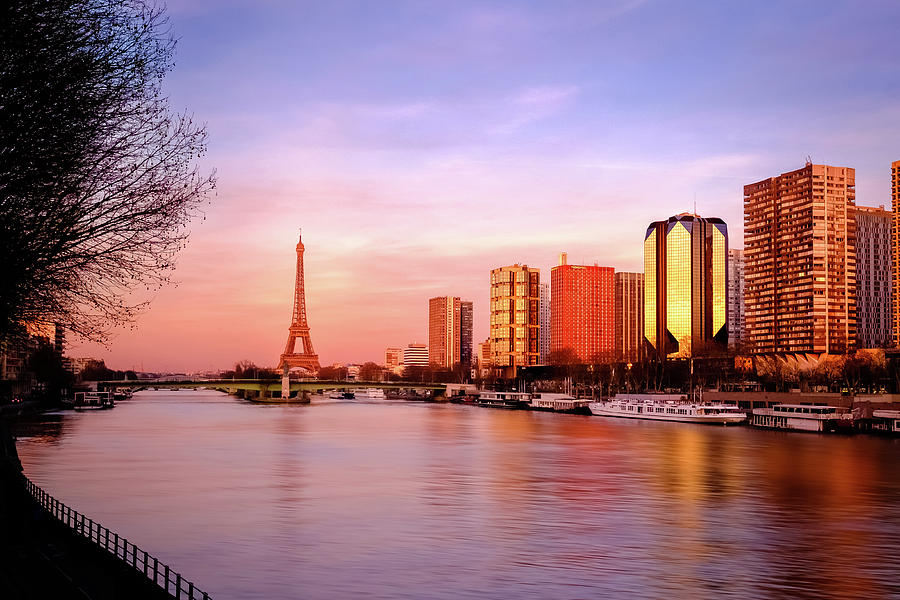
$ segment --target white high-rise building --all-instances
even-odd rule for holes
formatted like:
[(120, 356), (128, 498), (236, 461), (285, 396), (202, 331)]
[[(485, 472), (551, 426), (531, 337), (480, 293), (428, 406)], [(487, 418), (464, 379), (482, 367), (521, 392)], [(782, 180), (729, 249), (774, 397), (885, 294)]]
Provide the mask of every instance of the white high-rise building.
[(405, 367), (416, 366), (428, 367), (429, 363), (429, 358), (428, 347), (426, 344), (416, 343), (411, 343), (403, 351), (403, 364)]
[(740, 249), (729, 249), (728, 272), (728, 288), (727, 311), (728, 334), (729, 346), (741, 345), (746, 341), (745, 334), (745, 310), (744, 289), (745, 285), (744, 268), (744, 251)]
[(539, 364), (547, 364), (548, 356), (550, 351), (551, 339), (551, 300), (550, 285), (547, 283), (540, 284), (539, 328)]

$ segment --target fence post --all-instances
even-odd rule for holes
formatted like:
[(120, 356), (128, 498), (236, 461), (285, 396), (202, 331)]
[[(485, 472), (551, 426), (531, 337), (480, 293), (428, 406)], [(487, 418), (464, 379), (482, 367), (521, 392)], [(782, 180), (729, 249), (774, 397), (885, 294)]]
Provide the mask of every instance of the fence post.
[(154, 583), (157, 583), (158, 573), (158, 560), (155, 556), (154, 559), (154, 566), (153, 573), (154, 573), (153, 577)]
[(165, 572), (165, 588), (167, 593), (171, 593), (169, 591), (169, 580), (170, 570), (168, 565), (165, 565), (164, 574)]
[(180, 600), (181, 596), (181, 575), (180, 573), (176, 573), (176, 600)]

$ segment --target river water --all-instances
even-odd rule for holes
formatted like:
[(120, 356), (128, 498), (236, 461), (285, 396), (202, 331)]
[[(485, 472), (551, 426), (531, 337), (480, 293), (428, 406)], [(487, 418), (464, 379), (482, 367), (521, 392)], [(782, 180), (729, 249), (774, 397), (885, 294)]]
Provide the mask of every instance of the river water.
[(212, 391), (147, 392), (108, 411), (51, 414), (19, 428), (18, 449), (27, 474), (48, 492), (167, 562), (216, 599), (471, 598), (900, 598), (900, 441), (868, 436), (846, 437), (502, 410), (446, 404), (318, 401), (306, 406), (255, 405)]

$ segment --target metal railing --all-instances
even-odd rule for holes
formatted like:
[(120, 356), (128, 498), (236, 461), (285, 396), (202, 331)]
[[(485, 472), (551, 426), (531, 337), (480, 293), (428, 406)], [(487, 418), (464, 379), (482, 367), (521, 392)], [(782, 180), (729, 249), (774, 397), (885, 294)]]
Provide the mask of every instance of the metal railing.
[(193, 582), (188, 581), (168, 566), (124, 538), (98, 523), (55, 499), (26, 477), (24, 477), (27, 492), (46, 510), (54, 517), (67, 526), (74, 532), (103, 548), (159, 586), (175, 599), (182, 600), (209, 600), (210, 596), (196, 587)]

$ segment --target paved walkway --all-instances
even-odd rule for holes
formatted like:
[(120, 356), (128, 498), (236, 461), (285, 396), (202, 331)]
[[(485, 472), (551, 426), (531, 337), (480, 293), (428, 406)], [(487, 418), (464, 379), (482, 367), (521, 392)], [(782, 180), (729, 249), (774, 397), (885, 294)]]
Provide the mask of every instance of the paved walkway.
[(101, 548), (74, 534), (65, 526), (54, 519), (38, 506), (25, 491), (21, 474), (21, 466), (7, 420), (0, 417), (0, 597), (5, 600), (82, 599), (100, 600), (127, 599), (158, 599), (171, 598), (164, 591)]

